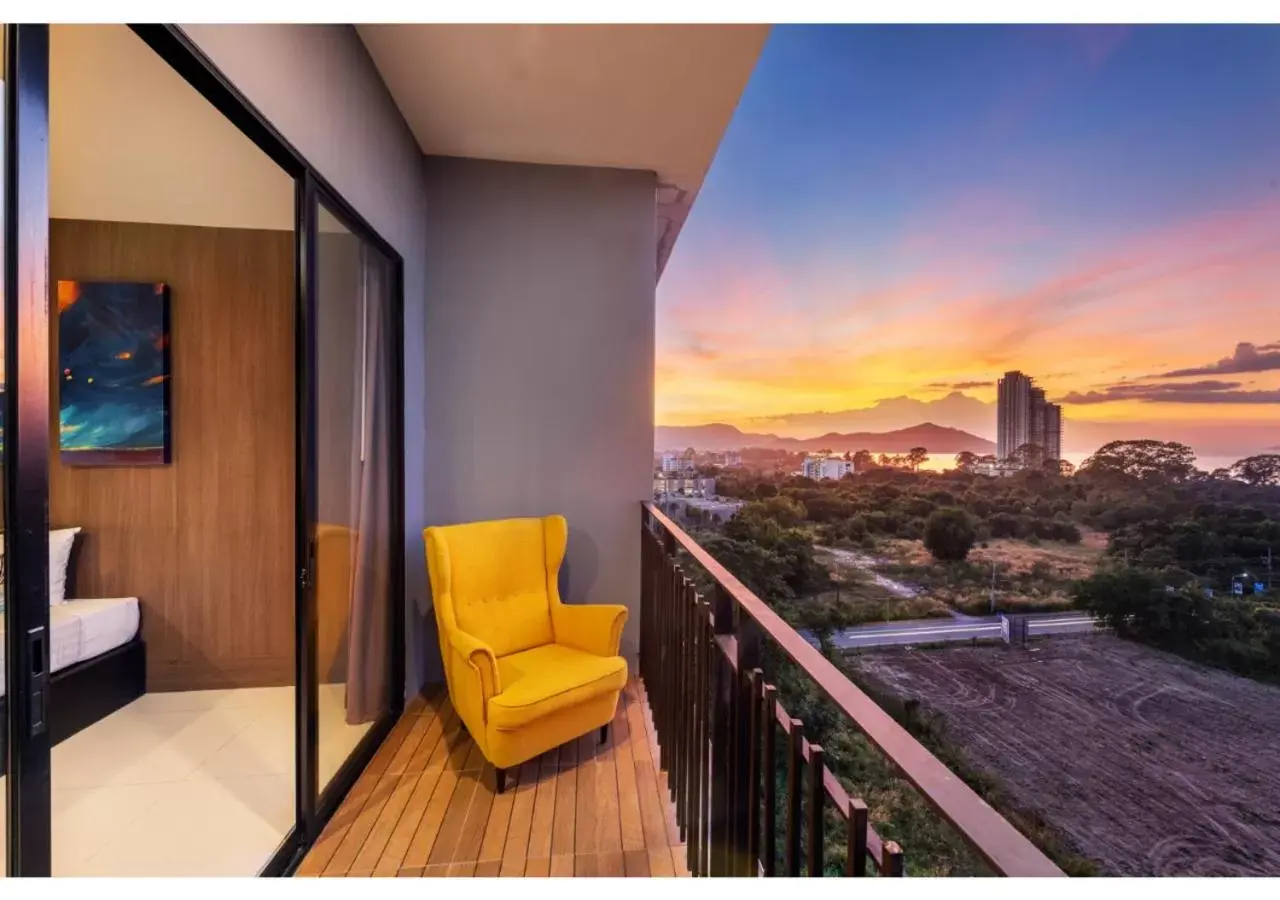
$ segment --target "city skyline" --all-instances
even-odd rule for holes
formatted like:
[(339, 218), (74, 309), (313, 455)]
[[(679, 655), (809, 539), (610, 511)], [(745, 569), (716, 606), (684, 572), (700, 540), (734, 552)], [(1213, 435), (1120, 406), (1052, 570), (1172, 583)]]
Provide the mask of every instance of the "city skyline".
[(987, 420), (994, 438), (996, 381), (1008, 370), (1030, 371), (1070, 422), (1063, 452), (1083, 452), (1113, 438), (1142, 436), (1184, 441), (1208, 456), (1273, 450), (1280, 413), (1280, 216), (1280, 29), (1264, 27), (1145, 27), (825, 26), (775, 28), (659, 287), (656, 421), (668, 425), (724, 422), (748, 430), (802, 438), (872, 420), (884, 409), (916, 407), (923, 420), (958, 427)]

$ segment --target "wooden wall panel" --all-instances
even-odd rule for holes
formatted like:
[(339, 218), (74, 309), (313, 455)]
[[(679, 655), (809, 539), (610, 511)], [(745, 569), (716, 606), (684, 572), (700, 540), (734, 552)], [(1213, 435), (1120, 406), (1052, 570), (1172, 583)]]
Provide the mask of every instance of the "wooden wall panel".
[[(291, 683), (293, 678), (294, 369), (293, 233), (147, 224), (54, 220), (50, 230), (51, 284), (60, 279), (165, 282), (171, 287), (172, 464), (145, 468), (64, 467), (55, 454), (50, 473), (51, 521), (55, 527), (81, 526), (83, 542), (76, 557), (76, 594), (81, 597), (139, 596), (147, 645), (148, 690), (177, 690)], [(52, 426), (56, 448), (56, 398)]]

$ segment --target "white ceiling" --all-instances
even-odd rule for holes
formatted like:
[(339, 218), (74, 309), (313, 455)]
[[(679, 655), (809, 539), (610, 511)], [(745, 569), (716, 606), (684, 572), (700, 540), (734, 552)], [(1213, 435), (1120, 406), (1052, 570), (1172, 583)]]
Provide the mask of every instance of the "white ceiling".
[(768, 26), (744, 25), (408, 25), (358, 25), (359, 34), (424, 153), (520, 162), (640, 169), (658, 173), (661, 264), (703, 180), (767, 37)]

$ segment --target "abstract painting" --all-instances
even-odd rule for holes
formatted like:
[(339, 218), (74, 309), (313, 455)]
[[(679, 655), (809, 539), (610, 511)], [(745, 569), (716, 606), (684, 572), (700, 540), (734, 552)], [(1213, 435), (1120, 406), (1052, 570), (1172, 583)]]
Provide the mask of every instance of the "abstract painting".
[(60, 458), (65, 464), (103, 466), (156, 465), (170, 463), (169, 290), (164, 283), (148, 283), (58, 281), (58, 383), (60, 398)]

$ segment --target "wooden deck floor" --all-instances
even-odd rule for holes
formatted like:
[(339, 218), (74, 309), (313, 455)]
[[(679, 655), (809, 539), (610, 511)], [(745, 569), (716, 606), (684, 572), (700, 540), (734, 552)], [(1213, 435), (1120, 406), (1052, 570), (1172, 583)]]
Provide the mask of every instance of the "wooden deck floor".
[(633, 679), (623, 694), (606, 744), (599, 744), (597, 731), (510, 771), (505, 793), (496, 795), (494, 770), (483, 758), (443, 695), (411, 704), (298, 869), (299, 876), (688, 876), (684, 846), (680, 843), (664, 772), (659, 770), (651, 720), (641, 684)]

